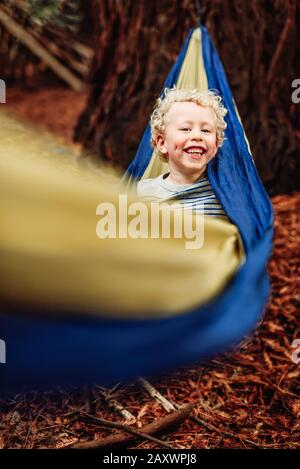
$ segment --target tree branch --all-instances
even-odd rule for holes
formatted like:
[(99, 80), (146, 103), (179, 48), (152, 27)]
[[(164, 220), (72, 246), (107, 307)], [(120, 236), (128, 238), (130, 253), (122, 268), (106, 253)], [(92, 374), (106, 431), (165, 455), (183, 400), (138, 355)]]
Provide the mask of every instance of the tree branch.
[(45, 62), (56, 74), (71, 86), (74, 90), (79, 91), (83, 90), (85, 86), (83, 81), (78, 78), (63, 65), (55, 58), (34, 38), (26, 31), (16, 22), (0, 7), (0, 21), (6, 29), (22, 43), (35, 55)]

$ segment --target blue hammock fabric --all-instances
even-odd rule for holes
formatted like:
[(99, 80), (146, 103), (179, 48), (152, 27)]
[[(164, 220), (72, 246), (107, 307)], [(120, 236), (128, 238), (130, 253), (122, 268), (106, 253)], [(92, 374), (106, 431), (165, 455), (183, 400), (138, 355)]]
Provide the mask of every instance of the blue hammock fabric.
[[(150, 320), (122, 320), (66, 318), (37, 319), (32, 316), (25, 318), (2, 310), (0, 318), (0, 336), (5, 338), (7, 346), (7, 363), (0, 366), (1, 390), (15, 390), (25, 386), (33, 387), (65, 384), (110, 383), (134, 378), (140, 375), (153, 375), (199, 360), (206, 359), (231, 347), (252, 330), (260, 318), (269, 295), (269, 281), (265, 266), (271, 253), (273, 233), (273, 209), (258, 175), (247, 145), (243, 129), (238, 117), (222, 64), (206, 29), (201, 26), (203, 58), (210, 88), (218, 89), (228, 110), (226, 140), (218, 156), (208, 165), (208, 176), (213, 189), (231, 221), (238, 227), (245, 246), (246, 260), (222, 293), (205, 305), (172, 317)], [(148, 125), (136, 156), (126, 174), (137, 180), (141, 178), (151, 158), (150, 129)], [(190, 31), (182, 50), (165, 83), (165, 87), (170, 87), (176, 83), (192, 32)]]

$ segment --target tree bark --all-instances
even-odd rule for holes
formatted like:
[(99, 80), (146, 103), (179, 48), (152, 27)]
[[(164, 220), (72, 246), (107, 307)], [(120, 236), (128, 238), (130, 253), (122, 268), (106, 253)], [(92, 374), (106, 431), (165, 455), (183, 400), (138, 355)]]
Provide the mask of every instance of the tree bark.
[[(300, 4), (295, 0), (255, 0), (248, 2), (241, 0), (201, 0), (201, 20), (208, 28), (223, 62), (251, 146), (258, 170), (270, 194), (289, 192), (298, 188), (296, 174), (299, 174), (300, 104), (291, 103), (292, 81), (300, 76), (299, 62), (300, 52), (299, 38)], [(189, 0), (174, 1), (170, 0), (91, 0), (91, 6), (96, 25), (95, 36), (96, 52), (90, 76), (92, 88), (87, 107), (79, 119), (75, 132), (75, 138), (102, 158), (125, 168), (133, 158), (150, 115), (155, 99), (160, 93), (165, 79), (181, 48), (189, 29), (197, 24), (195, 3)]]

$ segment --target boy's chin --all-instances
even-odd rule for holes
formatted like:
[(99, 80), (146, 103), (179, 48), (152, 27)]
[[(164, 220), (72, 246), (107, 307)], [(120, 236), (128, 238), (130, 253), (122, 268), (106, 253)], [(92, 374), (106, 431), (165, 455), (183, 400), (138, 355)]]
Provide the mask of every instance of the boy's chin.
[(205, 160), (201, 160), (199, 159), (197, 160), (193, 160), (185, 163), (187, 164), (183, 165), (187, 168), (191, 168), (200, 169), (204, 167), (206, 167), (207, 163)]

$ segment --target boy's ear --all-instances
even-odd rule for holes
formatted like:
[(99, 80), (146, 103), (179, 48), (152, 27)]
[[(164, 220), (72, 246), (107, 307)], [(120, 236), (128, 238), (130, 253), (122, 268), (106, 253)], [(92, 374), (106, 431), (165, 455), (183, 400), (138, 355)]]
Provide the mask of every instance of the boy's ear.
[(157, 137), (156, 141), (157, 147), (161, 153), (165, 154), (166, 155), (167, 153), (167, 149), (165, 143), (165, 139), (163, 135), (159, 134)]
[(216, 148), (215, 150), (214, 157), (215, 157), (219, 149), (219, 145), (217, 137), (216, 138), (215, 144)]

